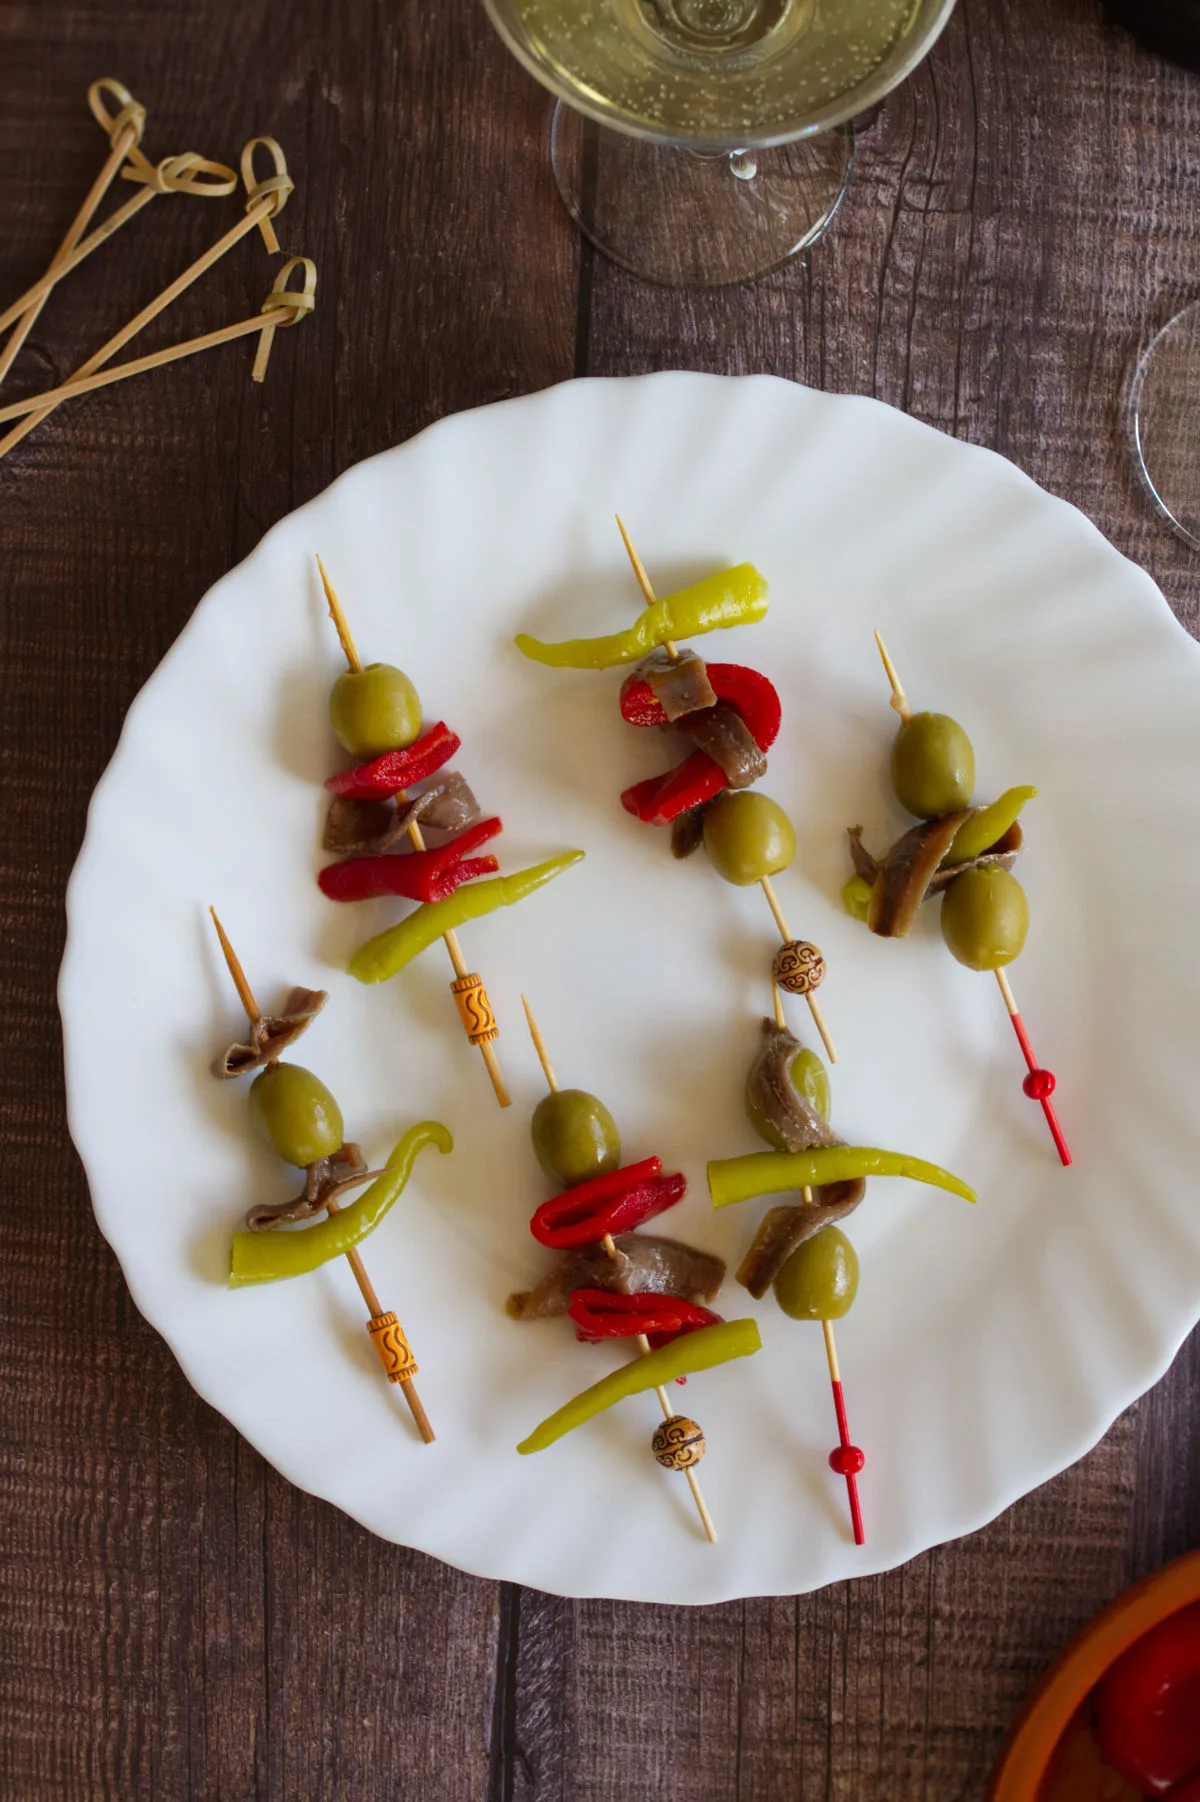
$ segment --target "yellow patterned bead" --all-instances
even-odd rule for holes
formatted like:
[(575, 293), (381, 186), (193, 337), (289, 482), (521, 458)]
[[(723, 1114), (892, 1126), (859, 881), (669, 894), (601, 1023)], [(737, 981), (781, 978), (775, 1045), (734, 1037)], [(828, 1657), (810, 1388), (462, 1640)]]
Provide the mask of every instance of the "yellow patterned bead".
[(699, 1425), (689, 1418), (676, 1415), (665, 1419), (653, 1433), (652, 1450), (657, 1461), (664, 1467), (673, 1471), (684, 1471), (698, 1463), (706, 1449), (705, 1437)]
[(782, 946), (773, 959), (772, 974), (778, 987), (792, 994), (805, 996), (820, 985), (826, 974), (825, 960), (815, 945), (801, 941), (790, 941)]
[(394, 1312), (389, 1311), (369, 1320), (366, 1326), (389, 1381), (400, 1383), (414, 1378), (419, 1368)]
[(451, 987), (464, 1029), (472, 1047), (493, 1041), (499, 1036), (499, 1029), (481, 978), (478, 974), (468, 974), (453, 981)]

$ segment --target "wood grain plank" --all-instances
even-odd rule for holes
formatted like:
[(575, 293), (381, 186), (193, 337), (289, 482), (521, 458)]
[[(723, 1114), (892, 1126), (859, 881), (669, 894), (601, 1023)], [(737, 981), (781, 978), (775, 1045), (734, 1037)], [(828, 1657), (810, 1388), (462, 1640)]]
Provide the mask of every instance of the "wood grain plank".
[(522, 1610), (517, 1657), (522, 1679), (509, 1758), (513, 1782), (493, 1796), (558, 1797), (563, 1743), (572, 1749), (577, 1802), (639, 1802), (649, 1793), (667, 1802), (786, 1802), (885, 1795), (898, 1802), (979, 1795), (1022, 1700), (1064, 1643), (1130, 1579), (1128, 1535), (1133, 1503), (1137, 1410), (1128, 1413), (1090, 1457), (974, 1535), (921, 1557), (896, 1571), (797, 1598), (767, 1598), (697, 1610), (538, 1598), (536, 1612)]
[(501, 1608), (499, 1678), (496, 1690), (488, 1802), (574, 1802), (579, 1778), (579, 1746), (574, 1704), (576, 1686), (575, 1671), (576, 1603), (505, 1583)]

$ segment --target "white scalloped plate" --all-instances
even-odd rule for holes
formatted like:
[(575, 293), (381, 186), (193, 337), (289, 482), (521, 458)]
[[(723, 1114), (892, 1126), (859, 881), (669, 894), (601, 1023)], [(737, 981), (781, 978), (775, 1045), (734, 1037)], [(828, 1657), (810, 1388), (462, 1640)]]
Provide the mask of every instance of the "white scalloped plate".
[[(1149, 579), (1010, 464), (867, 399), (824, 396), (775, 379), (669, 375), (581, 382), (453, 418), (354, 469), (279, 526), (211, 592), (130, 712), (72, 880), (61, 992), (71, 1121), (100, 1220), (142, 1310), (168, 1340), (192, 1383), (284, 1474), (386, 1536), (478, 1573), (564, 1593), (690, 1603), (800, 1590), (893, 1565), (979, 1525), (1084, 1452), (1170, 1361), (1200, 1310), (1195, 931), (1200, 891), (1200, 657)], [(548, 1189), (528, 1150), (528, 1114), (543, 1090), (518, 1003), (529, 992), (564, 1080), (601, 1092), (621, 1123), (627, 1153), (686, 1170), (692, 1190), (663, 1228), (736, 1260), (766, 1203), (710, 1212), (704, 1160), (755, 1148), (739, 1106), (774, 935), (761, 895), (723, 885), (701, 855), (683, 866), (619, 808), (619, 789), (668, 761), (662, 741), (621, 724), (614, 676), (552, 672), (521, 660), (511, 634), (610, 631), (638, 605), (611, 516), (620, 507), (661, 590), (727, 561), (754, 559), (772, 582), (768, 621), (723, 637), (718, 655), (763, 668), (781, 688), (785, 721), (765, 785), (798, 821), (799, 859), (778, 886), (794, 928), (826, 951), (825, 1009), (839, 1045), (833, 1121), (848, 1139), (907, 1150), (951, 1167), (978, 1187), (979, 1206), (897, 1180), (875, 1182), (849, 1228), (863, 1261), (860, 1295), (838, 1334), (853, 1436), (865, 1449), (866, 1548), (850, 1543), (842, 1488), (825, 1463), (835, 1435), (820, 1334), (726, 1283), (721, 1310), (759, 1316), (765, 1349), (678, 1392), (709, 1435), (702, 1475), (721, 1543), (703, 1542), (684, 1485), (652, 1463), (653, 1396), (629, 1401), (535, 1458), (512, 1449), (539, 1419), (615, 1363), (612, 1349), (578, 1346), (562, 1321), (516, 1326), (502, 1303), (546, 1265), (525, 1224)], [(314, 887), (323, 778), (337, 763), (324, 706), (339, 659), (313, 576), (312, 551), (326, 557), (367, 654), (401, 663), (465, 742), (456, 763), (507, 824), (499, 854), (509, 870), (578, 843), (588, 859), (534, 899), (464, 930), (468, 956), (490, 984), (515, 1105), (502, 1114), (454, 1019), (440, 947), (384, 988), (363, 989), (339, 971), (352, 944), (396, 908), (333, 909)], [(329, 986), (332, 1000), (298, 1054), (336, 1088), (351, 1132), (376, 1160), (408, 1122), (440, 1116), (458, 1140), (452, 1157), (425, 1151), (407, 1193), (364, 1248), (377, 1289), (409, 1329), (438, 1443), (425, 1449), (375, 1363), (347, 1265), (267, 1289), (227, 1292), (228, 1235), (250, 1202), (289, 1193), (289, 1174), (247, 1135), (244, 1088), (213, 1082), (208, 1063), (240, 1021), (203, 909), (218, 904), (261, 999), (295, 981)], [(1059, 1167), (993, 982), (952, 962), (930, 918), (908, 943), (876, 941), (838, 911), (848, 822), (882, 845), (903, 825), (884, 780), (893, 719), (870, 635), (881, 624), (914, 702), (954, 713), (974, 736), (981, 793), (1037, 782), (1022, 870), (1034, 923), (1013, 979), (1037, 1051), (1059, 1074), (1058, 1103), (1077, 1163)]]

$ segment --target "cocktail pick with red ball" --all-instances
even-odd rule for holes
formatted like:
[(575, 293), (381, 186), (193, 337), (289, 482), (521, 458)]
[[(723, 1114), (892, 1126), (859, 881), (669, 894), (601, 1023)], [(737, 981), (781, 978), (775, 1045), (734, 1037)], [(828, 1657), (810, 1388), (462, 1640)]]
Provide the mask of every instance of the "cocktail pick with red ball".
[[(839, 1445), (829, 1454), (829, 1463), (832, 1470), (846, 1480), (850, 1517), (856, 1545), (864, 1545), (865, 1537), (857, 1479), (865, 1465), (865, 1453), (851, 1442), (833, 1322), (827, 1318), (821, 1322), (839, 1435)], [(778, 986), (773, 980), (772, 989), (775, 1020), (781, 1031), (786, 1029), (786, 1019)], [(811, 1205), (814, 1200), (812, 1187), (805, 1187), (802, 1191), (804, 1203)]]
[[(1054, 1073), (1038, 1064), (1007, 974), (1003, 968), (996, 968), (993, 972), (1028, 1068), (1023, 1085), (1024, 1093), (1041, 1105), (1056, 1148), (1064, 1166), (1070, 1166), (1072, 1158), (1051, 1100), (1056, 1084)], [(892, 692), (889, 704), (905, 723), (912, 717), (912, 711), (897, 672), (880, 633), (877, 629), (874, 634)]]

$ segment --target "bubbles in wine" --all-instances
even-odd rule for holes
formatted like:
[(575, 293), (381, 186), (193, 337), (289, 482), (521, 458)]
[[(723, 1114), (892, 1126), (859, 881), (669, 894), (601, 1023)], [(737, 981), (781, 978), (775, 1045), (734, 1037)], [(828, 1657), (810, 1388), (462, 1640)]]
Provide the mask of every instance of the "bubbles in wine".
[(903, 37), (916, 12), (915, 0), (509, 0), (509, 8), (533, 56), (544, 65), (555, 85), (618, 125), (729, 144), (744, 134), (747, 141), (799, 124), (849, 93), (879, 66)]

